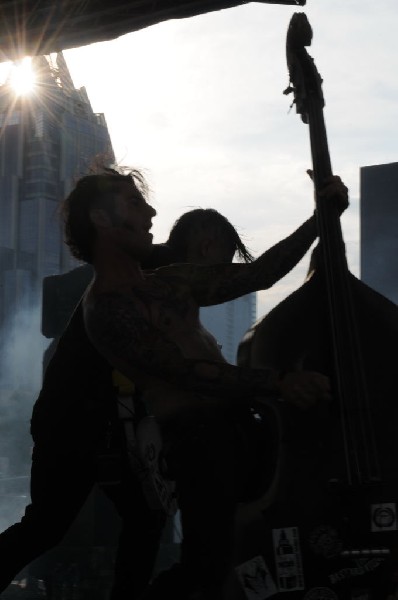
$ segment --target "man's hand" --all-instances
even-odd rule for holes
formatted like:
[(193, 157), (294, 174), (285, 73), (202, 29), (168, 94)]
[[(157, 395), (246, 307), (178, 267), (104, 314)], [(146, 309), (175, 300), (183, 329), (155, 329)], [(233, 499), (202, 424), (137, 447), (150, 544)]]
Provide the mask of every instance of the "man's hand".
[(305, 410), (321, 402), (327, 402), (331, 401), (331, 395), (330, 382), (329, 378), (317, 372), (307, 371), (299, 371), (295, 372), (288, 372), (279, 380), (276, 386), (282, 400), (289, 402), (297, 407)]
[[(349, 205), (349, 198), (348, 189), (342, 181), (340, 177), (334, 175), (324, 181), (320, 190), (319, 191), (319, 196), (326, 199), (326, 201), (335, 202), (340, 215), (344, 212)], [(313, 171), (308, 168), (307, 173), (313, 181)]]

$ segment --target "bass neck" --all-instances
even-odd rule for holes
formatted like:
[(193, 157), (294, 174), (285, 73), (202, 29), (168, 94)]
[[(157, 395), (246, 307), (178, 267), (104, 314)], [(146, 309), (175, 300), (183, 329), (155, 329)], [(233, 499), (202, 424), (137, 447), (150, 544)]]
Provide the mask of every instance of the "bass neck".
[(350, 273), (348, 267), (339, 213), (336, 204), (325, 199), (322, 194), (322, 186), (333, 175), (323, 109), (325, 105), (322, 90), (322, 80), (311, 57), (304, 46), (311, 45), (312, 31), (305, 13), (295, 13), (291, 19), (287, 39), (287, 56), (291, 84), (286, 92), (294, 91), (297, 112), (301, 114), (303, 122), (309, 125), (309, 129), (318, 230), (322, 259), (318, 269), (323, 277), (325, 285), (325, 301), (328, 309), (330, 338), (333, 360), (332, 387), (334, 397), (338, 399), (344, 445), (346, 483), (351, 486), (380, 482), (380, 468), (372, 422), (370, 403), (361, 354), (361, 345), (350, 283)]

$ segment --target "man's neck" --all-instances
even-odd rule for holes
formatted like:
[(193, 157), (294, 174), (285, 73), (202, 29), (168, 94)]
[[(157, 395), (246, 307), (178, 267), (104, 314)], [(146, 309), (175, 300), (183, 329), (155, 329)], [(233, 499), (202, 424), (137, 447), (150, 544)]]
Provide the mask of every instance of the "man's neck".
[(94, 286), (103, 290), (116, 290), (124, 287), (141, 286), (144, 280), (144, 275), (139, 261), (126, 253), (119, 249), (117, 251), (98, 247), (93, 258), (93, 265), (95, 273), (94, 278)]

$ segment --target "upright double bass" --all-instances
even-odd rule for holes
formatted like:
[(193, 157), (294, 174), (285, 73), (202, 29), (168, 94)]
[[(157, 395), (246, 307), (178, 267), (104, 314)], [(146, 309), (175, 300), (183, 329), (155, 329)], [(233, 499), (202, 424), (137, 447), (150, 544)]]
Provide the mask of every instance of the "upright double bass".
[(274, 408), (279, 416), (279, 465), (272, 496), (264, 503), (261, 522), (256, 523), (257, 539), (256, 553), (262, 555), (278, 592), (271, 597), (311, 600), (384, 600), (398, 597), (398, 400), (396, 371), (398, 366), (398, 307), (349, 272), (339, 215), (333, 203), (324, 203), (319, 191), (323, 183), (332, 173), (323, 109), (322, 80), (306, 47), (312, 42), (312, 30), (305, 14), (295, 12), (290, 23), (287, 36), (287, 59), (291, 83), (285, 93), (293, 92), (295, 108), (309, 128), (319, 236), (320, 242), (314, 252), (314, 266), (305, 283), (254, 325), (241, 342), (238, 352), (238, 364), (254, 367), (273, 367), (283, 371), (299, 369), (316, 370), (331, 376), (333, 400), (329, 406), (321, 405), (304, 412), (283, 402)]

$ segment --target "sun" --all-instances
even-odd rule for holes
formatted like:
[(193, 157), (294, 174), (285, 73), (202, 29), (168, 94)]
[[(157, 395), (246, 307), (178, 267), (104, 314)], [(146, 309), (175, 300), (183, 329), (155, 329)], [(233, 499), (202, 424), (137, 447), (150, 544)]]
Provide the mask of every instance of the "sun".
[(15, 92), (18, 96), (25, 95), (29, 94), (34, 89), (35, 83), (35, 78), (31, 63), (31, 57), (26, 57), (19, 62), (13, 64), (10, 75), (10, 83), (13, 88)]

